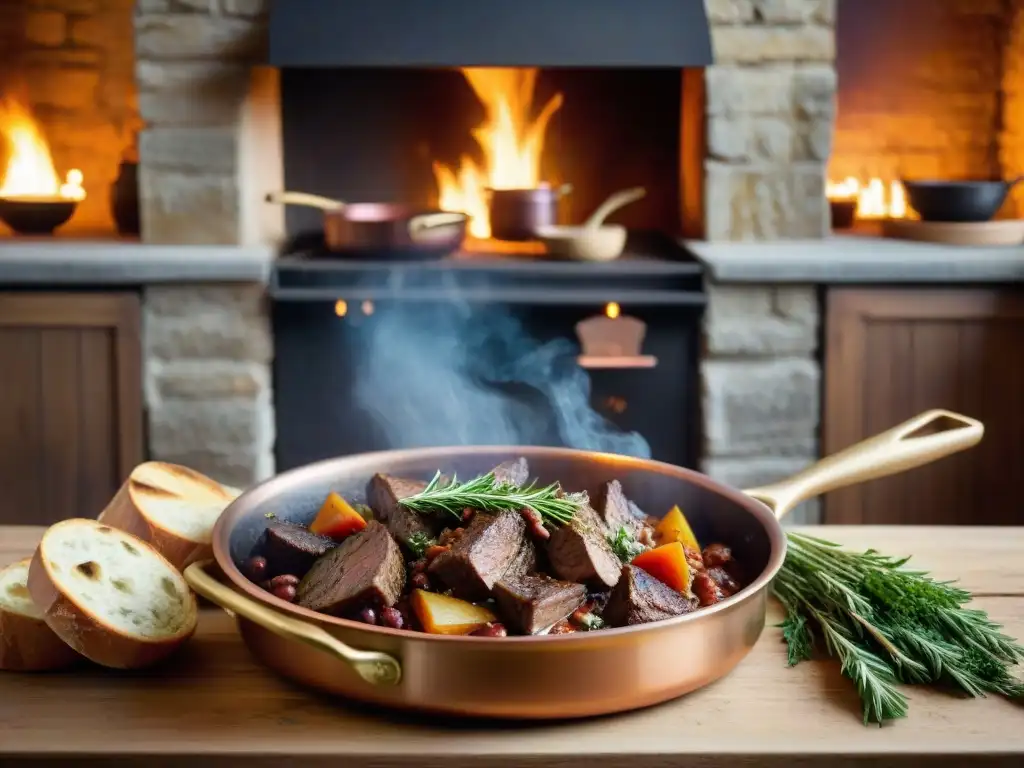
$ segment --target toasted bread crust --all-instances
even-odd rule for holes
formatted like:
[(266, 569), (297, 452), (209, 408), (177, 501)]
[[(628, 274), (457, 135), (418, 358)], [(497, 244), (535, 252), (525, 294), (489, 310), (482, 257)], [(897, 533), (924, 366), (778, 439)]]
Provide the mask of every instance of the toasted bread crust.
[[(0, 669), (10, 671), (47, 671), (65, 668), (81, 661), (82, 657), (54, 633), (43, 619), (30, 616), (14, 610), (0, 602)], [(7, 567), (27, 565), (31, 561), (27, 558)]]

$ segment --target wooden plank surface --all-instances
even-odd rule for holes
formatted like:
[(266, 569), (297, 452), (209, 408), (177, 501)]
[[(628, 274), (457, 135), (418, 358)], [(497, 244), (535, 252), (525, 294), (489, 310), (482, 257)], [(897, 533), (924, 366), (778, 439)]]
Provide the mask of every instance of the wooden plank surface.
[[(221, 766), (343, 765), (347, 768), (534, 766), (644, 767), (715, 766), (973, 765), (1021, 765), (1024, 760), (1024, 707), (1002, 699), (964, 700), (933, 691), (911, 689), (911, 717), (884, 728), (861, 726), (856, 694), (832, 662), (815, 662), (788, 669), (778, 630), (769, 626), (751, 655), (726, 679), (674, 702), (635, 713), (580, 722), (541, 725), (447, 722), (406, 717), (329, 699), (279, 679), (252, 661), (225, 613), (204, 610), (198, 634), (171, 663), (157, 670), (128, 674), (85, 666), (76, 672), (42, 675), (0, 674), (0, 764), (10, 765), (20, 758), (45, 759), (65, 764), (73, 757), (89, 757), (102, 764)], [(869, 543), (889, 553), (913, 552), (918, 566), (931, 568), (940, 579), (960, 576), (963, 584), (983, 595), (976, 603), (1017, 637), (1024, 636), (1024, 529), (972, 528), (886, 528), (828, 528), (828, 536), (860, 548)], [(0, 528), (0, 564), (30, 553), (41, 528)], [(772, 624), (780, 617), (773, 606)]]

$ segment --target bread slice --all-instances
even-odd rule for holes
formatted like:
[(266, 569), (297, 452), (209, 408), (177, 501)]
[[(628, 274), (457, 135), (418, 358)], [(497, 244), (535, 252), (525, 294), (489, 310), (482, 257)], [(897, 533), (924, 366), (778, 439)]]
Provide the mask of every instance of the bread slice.
[(169, 655), (194, 633), (197, 621), (197, 606), (195, 598), (178, 570), (152, 547), (136, 537), (95, 520), (69, 519), (55, 524), (46, 530), (31, 561), (27, 584), (32, 601), (41, 612), (47, 625), (65, 642), (82, 655), (101, 665), (127, 669), (147, 666)]
[(195, 561), (212, 557), (211, 544), (213, 527), (221, 513), (241, 492), (237, 489), (226, 487), (204, 475), (182, 466), (163, 462), (151, 461), (137, 466), (99, 517), (100, 522), (128, 532), (148, 542), (180, 570)]
[(30, 597), (27, 586), (30, 559), (23, 559), (0, 570), (0, 669), (12, 671), (39, 671), (61, 669), (83, 659), (50, 629)]

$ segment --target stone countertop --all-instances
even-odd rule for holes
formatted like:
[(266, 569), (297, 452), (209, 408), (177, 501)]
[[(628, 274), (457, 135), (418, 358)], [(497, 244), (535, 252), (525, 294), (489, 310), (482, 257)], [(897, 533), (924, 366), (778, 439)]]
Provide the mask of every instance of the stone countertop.
[(0, 285), (66, 285), (73, 286), (205, 282), (266, 282), (276, 253), (272, 246), (150, 245), (127, 239), (78, 239), (58, 237), (30, 238), (0, 238)]
[[(771, 600), (767, 626), (750, 655), (724, 679), (680, 699), (634, 713), (565, 723), (523, 724), (431, 720), (355, 706), (317, 694), (281, 680), (246, 652), (232, 620), (221, 611), (203, 609), (196, 635), (172, 661), (143, 675), (119, 674), (93, 667), (39, 676), (0, 672), (0, 765), (37, 761), (49, 764), (186, 765), (196, 768), (279, 766), (290, 761), (308, 768), (343, 765), (349, 768), (496, 768), (501, 765), (540, 768), (696, 768), (700, 766), (788, 768), (825, 768), (882, 763), (903, 766), (1020, 766), (1024, 757), (1020, 705), (998, 696), (973, 701), (930, 689), (912, 688), (909, 717), (884, 728), (863, 726), (853, 684), (840, 677), (837, 662), (819, 659), (788, 668), (779, 628), (780, 608)], [(872, 545), (890, 554), (914, 554), (912, 564), (975, 593), (976, 604), (1016, 638), (1024, 634), (1024, 528), (857, 526), (829, 526), (826, 536), (858, 551)], [(0, 527), (0, 566), (31, 553), (43, 530), (35, 527)]]
[(864, 283), (907, 284), (1024, 283), (1024, 246), (1002, 247), (953, 246), (858, 235), (839, 235), (821, 240), (788, 240), (765, 242), (716, 242), (688, 240), (684, 244), (704, 263), (709, 278), (721, 283), (802, 284)]

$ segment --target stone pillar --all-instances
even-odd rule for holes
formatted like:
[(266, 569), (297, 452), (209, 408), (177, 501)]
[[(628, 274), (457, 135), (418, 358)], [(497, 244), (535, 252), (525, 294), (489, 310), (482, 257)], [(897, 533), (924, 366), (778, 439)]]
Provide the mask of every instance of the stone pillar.
[(245, 487), (274, 474), (274, 428), (271, 372), (272, 342), (264, 285), (227, 285), (183, 286), (152, 286), (144, 290), (143, 344), (146, 362), (144, 384), (149, 428), (148, 441), (150, 457), (186, 465), (231, 485)]
[(834, 30), (837, 0), (706, 0), (716, 64), (706, 70), (707, 150), (705, 165), (705, 237), (709, 240), (759, 240), (824, 237), (828, 232), (828, 212), (825, 196), (825, 172), (831, 146), (836, 85)]
[[(788, 287), (713, 285), (709, 287), (709, 305), (705, 320), (706, 351), (701, 370), (705, 441), (702, 470), (718, 480), (744, 489), (790, 476), (818, 458), (818, 428), (820, 412), (820, 366), (818, 361), (819, 303), (814, 287)], [(820, 523), (819, 504), (815, 501), (802, 506), (787, 519), (791, 522)]]

